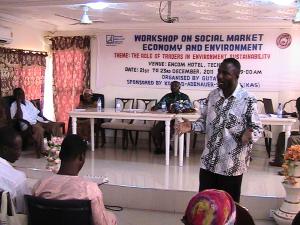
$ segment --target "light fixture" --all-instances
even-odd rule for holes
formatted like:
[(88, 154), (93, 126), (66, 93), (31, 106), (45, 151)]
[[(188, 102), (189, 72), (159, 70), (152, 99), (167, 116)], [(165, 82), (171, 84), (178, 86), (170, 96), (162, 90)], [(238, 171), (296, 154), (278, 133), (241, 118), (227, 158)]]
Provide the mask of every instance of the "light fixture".
[(271, 2), (273, 2), (275, 4), (279, 5), (286, 6), (290, 5), (296, 1), (294, 0), (271, 0)]
[(90, 3), (84, 4), (93, 9), (97, 9), (100, 10), (105, 8), (109, 6), (109, 3), (101, 2), (93, 2), (95, 3)]

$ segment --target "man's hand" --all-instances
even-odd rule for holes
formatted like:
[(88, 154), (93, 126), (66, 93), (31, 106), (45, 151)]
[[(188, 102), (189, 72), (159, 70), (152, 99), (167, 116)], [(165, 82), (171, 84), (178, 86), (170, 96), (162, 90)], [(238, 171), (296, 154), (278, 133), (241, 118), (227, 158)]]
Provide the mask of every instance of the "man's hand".
[(192, 123), (188, 120), (184, 118), (182, 118), (184, 122), (177, 123), (175, 126), (175, 130), (176, 134), (180, 135), (184, 133), (187, 133), (191, 131)]
[(243, 134), (242, 137), (242, 144), (243, 146), (249, 143), (250, 142), (252, 142), (252, 135), (253, 129), (251, 128), (247, 128)]

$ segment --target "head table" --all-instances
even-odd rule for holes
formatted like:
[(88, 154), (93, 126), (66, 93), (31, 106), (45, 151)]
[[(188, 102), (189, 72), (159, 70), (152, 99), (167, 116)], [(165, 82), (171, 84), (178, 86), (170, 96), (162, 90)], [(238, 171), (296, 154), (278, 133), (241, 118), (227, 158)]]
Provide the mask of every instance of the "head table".
[[(170, 150), (170, 121), (174, 119), (178, 122), (181, 122), (183, 117), (191, 121), (194, 121), (198, 119), (200, 115), (196, 113), (174, 114), (165, 112), (157, 111), (125, 110), (127, 111), (116, 112), (114, 108), (105, 108), (98, 112), (95, 108), (89, 108), (87, 109), (76, 109), (70, 112), (69, 114), (72, 119), (72, 133), (75, 134), (77, 133), (77, 118), (86, 118), (90, 119), (91, 129), (91, 149), (93, 152), (95, 147), (94, 132), (94, 118), (113, 119), (145, 120), (164, 121), (165, 123), (165, 148), (166, 152), (165, 157), (165, 164), (169, 166)], [(283, 131), (285, 131), (285, 137), (286, 139), (285, 144), (287, 144), (287, 140), (290, 135), (292, 125), (296, 122), (296, 118), (286, 118), (270, 117), (266, 115), (260, 115), (261, 122), (265, 125), (278, 125), (283, 126)], [(184, 139), (184, 135), (179, 136), (175, 135), (174, 155), (177, 156), (178, 148), (178, 139), (179, 141), (179, 165), (182, 166), (183, 164)], [(190, 133), (186, 134), (187, 138), (186, 151), (186, 157), (189, 157), (189, 147)]]

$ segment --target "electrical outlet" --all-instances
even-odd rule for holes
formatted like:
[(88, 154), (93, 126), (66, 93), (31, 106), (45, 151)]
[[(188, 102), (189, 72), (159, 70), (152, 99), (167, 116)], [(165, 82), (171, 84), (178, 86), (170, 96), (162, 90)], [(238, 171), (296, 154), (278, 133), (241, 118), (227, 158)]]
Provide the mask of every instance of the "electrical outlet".
[(274, 212), (275, 210), (274, 209), (270, 209), (269, 213), (269, 217), (272, 218), (273, 218)]

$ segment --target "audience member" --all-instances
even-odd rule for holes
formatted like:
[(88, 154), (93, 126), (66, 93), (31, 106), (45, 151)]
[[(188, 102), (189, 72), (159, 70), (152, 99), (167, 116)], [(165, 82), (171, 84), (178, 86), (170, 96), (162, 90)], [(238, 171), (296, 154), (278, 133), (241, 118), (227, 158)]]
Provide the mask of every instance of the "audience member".
[[(275, 157), (274, 161), (270, 162), (269, 163), (270, 166), (274, 166), (281, 167), (284, 161), (284, 159), (283, 155), (285, 151), (285, 132), (281, 132), (278, 136), (276, 147)], [(292, 145), (299, 145), (300, 143), (300, 129), (299, 127), (299, 131), (293, 131), (292, 130), (291, 135), (288, 140), (287, 147), (289, 147)], [(291, 116), (296, 117), (297, 117), (300, 122), (300, 96), (296, 101), (296, 106), (297, 112), (290, 113)]]
[(11, 127), (8, 126), (0, 128), (0, 190), (9, 192), (11, 196), (14, 200), (16, 204), (16, 208), (17, 212), (24, 213), (25, 209), (24, 194), (30, 194), (30, 191), (26, 183), (26, 177), (24, 173), (13, 168), (11, 164), (18, 160), (20, 156), (21, 152), (22, 145), (22, 141), (21, 136)]
[[(25, 99), (25, 95), (24, 91), (20, 88), (16, 88), (13, 92), (15, 99), (11, 106), (10, 110), (12, 118), (21, 119), (28, 121), (32, 127), (33, 137), (36, 146), (37, 152), (37, 156), (40, 157), (40, 153), (44, 153), (44, 141), (43, 143), (44, 135), (44, 131), (50, 133), (54, 136), (62, 136), (62, 132), (59, 124), (48, 120), (42, 116), (41, 112), (29, 101)], [(20, 122), (21, 130), (29, 129), (26, 123)]]
[(61, 165), (58, 173), (50, 177), (41, 180), (34, 186), (33, 195), (36, 196), (48, 199), (64, 200), (71, 199), (87, 199), (91, 200), (91, 204), (94, 223), (96, 225), (116, 225), (116, 219), (114, 215), (106, 211), (104, 207), (102, 192), (101, 191), (96, 183), (86, 180), (78, 176), (78, 174), (85, 162), (85, 156), (87, 148), (87, 144), (79, 135), (67, 135), (62, 143), (59, 156), (61, 160)]
[(207, 189), (195, 195), (190, 201), (186, 209), (186, 211), (182, 221), (185, 225), (234, 225), (236, 217), (236, 210), (235, 203), (232, 198), (227, 192), (219, 190), (211, 189)]
[(227, 58), (220, 64), (217, 76), (218, 88), (210, 92), (207, 99), (207, 106), (203, 111), (203, 115), (195, 122), (191, 122), (185, 119), (184, 122), (180, 123), (176, 126), (177, 133), (181, 134), (192, 131), (201, 132), (206, 132), (206, 145), (201, 157), (199, 191), (213, 188), (227, 191), (237, 203), (240, 199), (241, 188), (243, 173), (246, 172), (250, 161), (250, 155), (254, 141), (258, 140), (262, 132), (262, 125), (259, 118), (257, 110), (257, 100), (242, 87), (238, 82), (241, 67), (239, 61), (233, 58)]
[[(151, 108), (152, 111), (155, 111), (161, 109), (163, 104), (166, 104), (166, 110), (170, 109), (171, 105), (172, 104), (178, 101), (186, 101), (184, 100), (190, 101), (189, 96), (179, 91), (181, 87), (180, 82), (176, 81), (172, 81), (170, 86), (171, 92), (163, 96), (162, 98), (156, 105)], [(151, 133), (154, 142), (155, 148), (155, 152), (156, 154), (160, 154), (164, 153), (163, 146), (162, 147), (163, 141), (163, 136), (162, 132), (166, 131), (165, 130), (165, 122), (163, 121), (158, 121), (153, 127)], [(171, 136), (174, 132), (174, 120), (172, 120), (171, 123)]]

